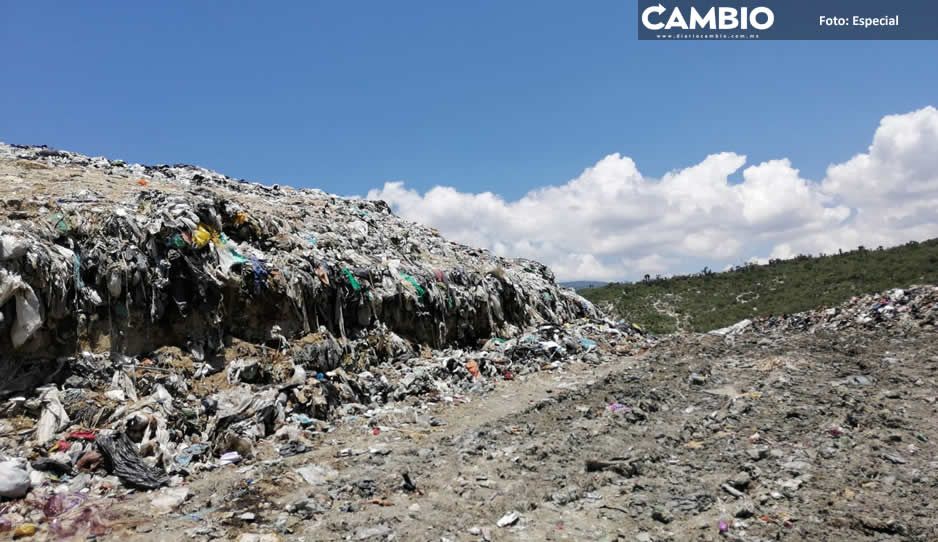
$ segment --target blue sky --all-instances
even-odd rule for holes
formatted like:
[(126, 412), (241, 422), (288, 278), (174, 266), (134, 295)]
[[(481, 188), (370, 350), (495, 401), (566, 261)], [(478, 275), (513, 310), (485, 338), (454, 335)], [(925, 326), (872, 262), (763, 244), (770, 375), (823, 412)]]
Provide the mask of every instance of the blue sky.
[(4, 66), (0, 82), (0, 141), (39, 144), (142, 163), (196, 163), (241, 178), (386, 199), (400, 215), (434, 225), (451, 239), (549, 263), (562, 279), (617, 279), (717, 268), (749, 260), (899, 243), (938, 235), (938, 85), (938, 42), (638, 42), (632, 0), (430, 2), (353, 2), (5, 2), (0, 27)]
[(362, 194), (388, 180), (403, 179), (420, 190), (440, 183), (474, 191), (492, 190), (512, 199), (537, 186), (565, 182), (608, 153), (621, 152), (635, 159), (643, 173), (658, 176), (671, 169), (693, 165), (714, 151), (733, 150), (757, 160), (789, 156), (808, 178), (820, 178), (827, 164), (864, 150), (879, 119), (885, 114), (909, 111), (935, 102), (938, 95), (938, 42), (868, 42), (658, 43), (636, 41), (634, 5), (630, 0), (482, 2), (381, 1), (248, 3), (200, 2), (46, 2), (6, 2), (0, 26), (0, 46), (6, 52), (0, 94), (0, 141), (37, 143), (140, 162), (195, 162), (239, 177), (322, 188), (340, 194)]

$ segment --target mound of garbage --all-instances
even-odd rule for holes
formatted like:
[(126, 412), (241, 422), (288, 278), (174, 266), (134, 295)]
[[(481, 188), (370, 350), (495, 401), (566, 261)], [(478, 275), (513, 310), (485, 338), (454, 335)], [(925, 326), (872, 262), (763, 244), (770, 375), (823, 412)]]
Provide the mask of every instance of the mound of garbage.
[(335, 337), (354, 338), (382, 326), (408, 340), (439, 347), (454, 344), (470, 345), (494, 335), (512, 335), (522, 327), (544, 322), (562, 323), (576, 317), (596, 315), (594, 309), (580, 297), (557, 286), (549, 269), (533, 261), (505, 258), (444, 240), (435, 230), (395, 217), (384, 202), (342, 198), (314, 190), (300, 190), (238, 181), (202, 168), (187, 166), (142, 166), (37, 147), (0, 146), (4, 198), (0, 212), (1, 305), (15, 298), (15, 310), (5, 310), (0, 347), (22, 357), (48, 357), (51, 352), (64, 355), (99, 345), (133, 356), (171, 343), (207, 357), (220, 354), (229, 335), (255, 342), (298, 338), (324, 327)]
[(747, 332), (772, 333), (833, 331), (851, 328), (869, 329), (876, 328), (913, 328), (934, 329), (938, 324), (938, 286), (925, 285), (902, 289), (898, 288), (879, 293), (855, 297), (836, 307), (824, 308), (787, 315), (777, 315), (743, 320), (725, 328), (715, 330), (710, 333), (730, 337)]
[[(331, 419), (411, 398), (443, 401), (485, 386), (487, 382), (579, 360), (598, 362), (598, 349), (628, 353), (650, 342), (638, 328), (604, 319), (588, 301), (556, 284), (549, 268), (530, 260), (501, 258), (485, 251), (446, 241), (435, 230), (394, 216), (383, 202), (338, 197), (320, 191), (247, 183), (195, 166), (144, 166), (50, 149), (0, 144), (0, 370), (5, 377), (0, 384), (0, 497), (18, 499), (31, 492), (34, 503), (13, 511), (19, 518), (41, 523), (81, 504), (84, 493), (107, 494), (117, 488), (156, 489), (196, 472), (253, 459), (258, 441), (276, 442), (282, 456), (303, 453), (309, 432), (328, 431)], [(59, 502), (63, 495), (77, 495), (73, 502)]]

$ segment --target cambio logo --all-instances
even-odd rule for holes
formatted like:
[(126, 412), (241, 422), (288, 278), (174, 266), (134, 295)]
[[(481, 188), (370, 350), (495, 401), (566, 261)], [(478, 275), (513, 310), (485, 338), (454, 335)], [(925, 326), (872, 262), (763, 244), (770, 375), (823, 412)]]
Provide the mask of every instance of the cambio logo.
[(751, 28), (757, 30), (766, 30), (773, 25), (775, 17), (773, 11), (767, 7), (759, 7), (752, 9), (745, 7), (712, 7), (702, 14), (694, 7), (689, 8), (689, 18), (685, 16), (680, 7), (675, 6), (665, 19), (664, 15), (668, 10), (660, 3), (656, 6), (650, 6), (642, 12), (642, 23), (646, 29), (657, 31), (674, 29), (689, 30), (698, 29), (721, 30), (747, 30)]

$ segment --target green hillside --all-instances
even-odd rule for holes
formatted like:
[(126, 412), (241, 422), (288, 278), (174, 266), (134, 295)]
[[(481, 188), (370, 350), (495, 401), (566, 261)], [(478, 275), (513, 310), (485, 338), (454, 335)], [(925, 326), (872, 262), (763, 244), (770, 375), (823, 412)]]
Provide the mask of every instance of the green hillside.
[(612, 283), (602, 287), (582, 290), (579, 293), (599, 305), (612, 310), (617, 316), (638, 324), (655, 333), (666, 333), (678, 330), (706, 331), (730, 325), (745, 318), (802, 311), (818, 307), (836, 305), (856, 295), (920, 283), (938, 283), (938, 238), (919, 243), (914, 242), (888, 249), (859, 249), (834, 255), (802, 256), (787, 260), (774, 260), (765, 265), (744, 265), (725, 272), (714, 273), (706, 269), (698, 274), (668, 278), (650, 278), (634, 283)]

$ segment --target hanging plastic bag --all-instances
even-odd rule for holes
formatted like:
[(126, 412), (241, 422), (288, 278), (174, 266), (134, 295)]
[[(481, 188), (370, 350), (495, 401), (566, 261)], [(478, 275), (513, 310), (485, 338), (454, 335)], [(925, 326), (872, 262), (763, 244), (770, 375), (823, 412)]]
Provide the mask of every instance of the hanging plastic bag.
[(407, 282), (413, 287), (417, 294), (417, 298), (422, 298), (426, 292), (424, 288), (420, 285), (416, 278), (404, 272), (400, 272), (399, 276)]
[(16, 310), (16, 317), (11, 330), (11, 338), (14, 348), (20, 348), (42, 325), (42, 318), (39, 300), (32, 288), (18, 275), (0, 268), (0, 306), (5, 305), (10, 298), (15, 296)]
[(62, 404), (58, 389), (54, 385), (43, 389), (40, 398), (43, 405), (43, 409), (38, 422), (36, 432), (36, 439), (39, 445), (43, 446), (54, 439), (57, 433), (69, 424), (70, 419)]
[(354, 291), (361, 291), (361, 286), (358, 280), (353, 274), (349, 268), (345, 267), (342, 271), (349, 280), (350, 284)]
[(221, 238), (218, 233), (210, 227), (200, 223), (199, 225), (192, 235), (192, 239), (193, 243), (196, 247), (201, 248), (212, 242), (216, 244), (222, 244)]

